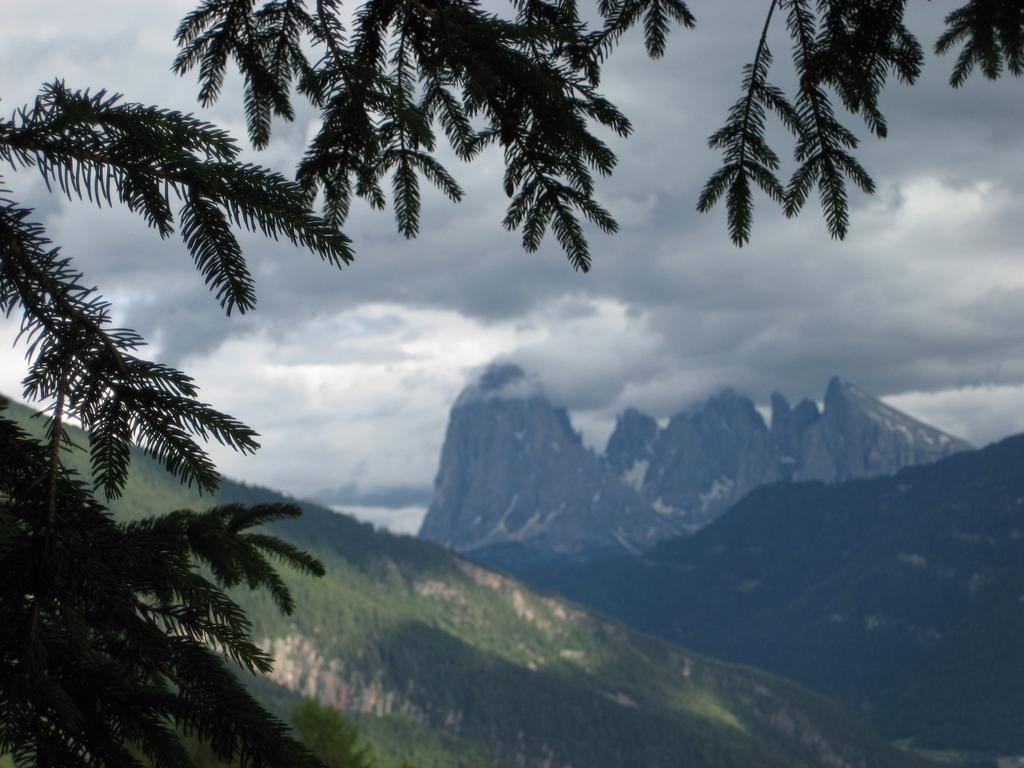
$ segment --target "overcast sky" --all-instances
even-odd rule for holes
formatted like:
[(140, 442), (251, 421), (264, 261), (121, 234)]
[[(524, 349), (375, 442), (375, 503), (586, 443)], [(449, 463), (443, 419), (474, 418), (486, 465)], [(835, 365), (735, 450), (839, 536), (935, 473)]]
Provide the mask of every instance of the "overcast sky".
[[(975, 76), (961, 93), (946, 86), (951, 61), (930, 56), (920, 85), (910, 89), (894, 83), (883, 98), (891, 135), (885, 142), (867, 138), (859, 157), (880, 185), (876, 197), (853, 197), (851, 235), (842, 244), (829, 240), (815, 200), (796, 222), (760, 199), (751, 246), (736, 250), (728, 241), (721, 209), (708, 217), (694, 213), (695, 198), (718, 159), (704, 144), (738, 94), (740, 68), (752, 54), (763, 18), (760, 2), (692, 0), (697, 30), (677, 30), (662, 61), (647, 61), (636, 36), (627, 38), (606, 71), (603, 89), (634, 121), (633, 137), (613, 143), (620, 165), (598, 194), (622, 225), (618, 236), (592, 236), (594, 270), (587, 276), (573, 271), (553, 240), (531, 255), (500, 224), (506, 202), (500, 188), (500, 155), (451, 167), (469, 197), (458, 207), (428, 194), (419, 239), (408, 242), (396, 235), (392, 217), (357, 205), (346, 230), (355, 241), (357, 262), (338, 273), (309, 254), (253, 237), (244, 238), (260, 296), (255, 313), (225, 319), (178, 239), (162, 241), (135, 216), (49, 196), (37, 176), (0, 170), (15, 199), (36, 207), (51, 236), (116, 305), (117, 319), (145, 334), (156, 357), (196, 376), (205, 398), (261, 432), (263, 449), (255, 458), (214, 450), (224, 474), (306, 497), (334, 489), (374, 507), (364, 513), (399, 529), (413, 529), (433, 479), (450, 405), (469, 376), (493, 359), (516, 360), (539, 377), (552, 400), (567, 407), (589, 443), (600, 449), (617, 413), (631, 405), (663, 418), (728, 385), (765, 403), (771, 391), (820, 400), (829, 376), (836, 373), (916, 416), (980, 445), (1024, 429), (1024, 249), (1020, 246), (1024, 193), (1024, 81), (1008, 79), (991, 84)], [(198, 108), (195, 81), (171, 76), (174, 27), (192, 3), (182, 0), (51, 0), (9, 4), (0, 33), (0, 94), (5, 112), (31, 100), (43, 82), (60, 77), (72, 88), (108, 88), (136, 101), (196, 112), (245, 141), (237, 76), (213, 108)], [(316, 114), (306, 107), (294, 124), (278, 124), (271, 148), (250, 158), (289, 174), (316, 125)], [(13, 320), (0, 321), (0, 391), (17, 394), (25, 367)], [(929, 49), (954, 3), (940, 0), (914, 8), (912, 26)], [(788, 44), (776, 35), (776, 69), (785, 81)]]

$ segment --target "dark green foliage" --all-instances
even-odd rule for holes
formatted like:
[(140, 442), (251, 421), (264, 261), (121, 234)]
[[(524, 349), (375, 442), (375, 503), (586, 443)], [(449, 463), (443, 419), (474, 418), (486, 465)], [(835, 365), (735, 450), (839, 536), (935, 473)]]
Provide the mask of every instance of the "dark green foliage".
[[(737, 246), (749, 242), (753, 213), (751, 182), (782, 206), (787, 217), (796, 216), (817, 187), (829, 234), (843, 240), (849, 227), (848, 180), (867, 193), (874, 193), (874, 181), (852, 154), (860, 143), (855, 134), (836, 117), (832, 93), (849, 113), (862, 116), (868, 130), (881, 139), (888, 135), (888, 126), (877, 101), (890, 75), (910, 85), (917, 81), (923, 62), (923, 49), (904, 23), (906, 0), (863, 2), (856, 0), (771, 0), (753, 62), (743, 67), (742, 96), (730, 111), (726, 125), (709, 138), (710, 147), (723, 150), (723, 166), (708, 179), (698, 202), (698, 211), (707, 212), (724, 196), (731, 239)], [(1024, 2), (1020, 0), (973, 0), (946, 17), (947, 29), (936, 44), (936, 51), (943, 54), (963, 45), (950, 82), (955, 87), (962, 85), (976, 64), (990, 80), (1002, 75), (1004, 67), (1015, 76), (1024, 75)], [(786, 12), (786, 28), (793, 45), (792, 60), (798, 80), (793, 100), (768, 81), (772, 60), (766, 41), (775, 10)], [(775, 112), (795, 141), (793, 156), (796, 167), (787, 185), (778, 180), (779, 156), (766, 144), (766, 113)]]
[[(131, 523), (117, 523), (91, 496), (87, 487), (61, 472), (52, 487), (43, 481), (51, 472), (49, 452), (6, 418), (0, 418), (0, 558), (5, 576), (0, 603), (0, 753), (11, 753), (18, 764), (136, 766), (139, 751), (155, 766), (191, 765), (174, 728), (207, 743), (220, 759), (236, 759), (241, 766), (317, 765), (316, 761), (242, 687), (225, 658), (251, 672), (268, 672), (271, 659), (250, 641), (251, 624), (238, 604), (221, 590), (237, 584), (268, 589), (283, 611), (294, 607), (289, 592), (270, 562), (275, 559), (314, 574), (324, 573), (319, 561), (270, 535), (250, 531), (251, 527), (300, 514), (295, 507), (273, 504), (248, 508), (230, 504), (198, 513), (184, 511)], [(197, 567), (201, 562), (213, 576), (208, 578)]]
[(323, 221), (307, 213), (298, 186), (260, 167), (235, 163), (239, 149), (224, 131), (188, 115), (137, 104), (122, 104), (118, 95), (69, 91), (60, 81), (47, 85), (32, 107), (18, 110), (10, 120), (0, 122), (0, 159), (16, 166), (35, 166), (49, 185), (54, 183), (69, 197), (85, 197), (100, 204), (116, 200), (144, 217), (164, 238), (172, 234), (174, 219), (169, 200), (171, 195), (181, 201), (182, 234), (200, 272), (228, 314), (236, 306), (242, 313), (256, 304), (252, 281), (230, 225), (241, 226), (274, 238), (281, 236), (316, 252), (335, 266), (352, 260), (347, 239)]
[[(0, 159), (16, 166), (32, 166), (66, 194), (109, 204), (116, 201), (139, 213), (164, 237), (171, 233), (174, 221), (169, 201), (171, 194), (181, 200), (182, 234), (201, 273), (226, 311), (251, 309), (255, 300), (251, 279), (231, 224), (306, 246), (336, 266), (351, 259), (346, 238), (325, 222), (309, 214), (298, 186), (260, 168), (236, 163), (237, 147), (224, 132), (184, 114), (119, 102), (117, 97), (68, 91), (60, 82), (47, 86), (32, 108), (19, 110), (9, 121), (0, 121)], [(0, 312), (22, 312), (22, 331), (32, 363), (24, 386), (27, 398), (45, 401), (60, 397), (61, 417), (74, 416), (91, 429), (95, 481), (108, 497), (116, 496), (124, 478), (130, 443), (139, 442), (180, 478), (210, 491), (216, 486), (215, 468), (194, 437), (213, 438), (243, 452), (256, 450), (255, 432), (196, 399), (197, 391), (190, 378), (179, 371), (134, 356), (143, 341), (134, 331), (110, 328), (110, 307), (47, 238), (43, 228), (4, 191), (0, 191)]]
[(374, 768), (375, 764), (368, 748), (360, 743), (359, 730), (336, 709), (322, 706), (314, 700), (306, 699), (292, 712), (292, 720), (302, 740), (328, 768)]
[(481, 768), (495, 768), (495, 762), (481, 747), (446, 731), (431, 728), (399, 713), (384, 716), (368, 715), (358, 716), (355, 721), (365, 739), (373, 744), (374, 755), (381, 768)]
[(785, 191), (775, 174), (779, 166), (779, 158), (768, 146), (764, 138), (767, 112), (774, 109), (788, 125), (795, 127), (798, 123), (798, 117), (780, 89), (766, 82), (772, 61), (766, 38), (775, 5), (774, 1), (767, 17), (754, 61), (744, 67), (743, 88), (746, 94), (731, 108), (727, 124), (709, 139), (710, 147), (724, 150), (725, 164), (707, 182), (698, 201), (698, 211), (707, 213), (724, 193), (727, 197), (730, 234), (734, 243), (743, 244), (749, 240), (753, 204), (750, 184), (751, 180), (777, 202), (784, 203)]
[[(694, 19), (683, 0), (607, 0), (599, 4), (603, 25), (593, 31), (581, 20), (576, 1), (516, 0), (511, 18), (502, 18), (472, 0), (434, 0), (412, 3), (372, 0), (358, 7), (351, 30), (342, 29), (335, 0), (319, 0), (312, 9), (300, 0), (257, 3), (252, 0), (207, 0), (183, 19), (176, 37), (181, 50), (174, 66), (179, 74), (198, 68), (201, 101), (208, 104), (218, 97), (229, 60), (236, 63), (245, 80), (245, 105), (251, 141), (259, 148), (269, 141), (272, 114), (290, 120), (292, 84), (321, 110), (322, 124), (298, 168), (297, 178), (311, 201), (321, 193), (326, 216), (338, 226), (344, 221), (354, 194), (378, 209), (386, 206), (382, 179), (390, 173), (397, 229), (409, 238), (418, 232), (420, 204), (419, 180), (422, 176), (455, 202), (462, 198), (462, 189), (434, 155), (439, 129), (462, 160), (471, 160), (488, 144), (500, 145), (505, 161), (504, 191), (511, 200), (503, 224), (509, 229), (521, 229), (524, 247), (536, 251), (549, 227), (575, 267), (587, 271), (591, 260), (580, 217), (610, 233), (618, 227), (608, 212), (595, 201), (593, 174), (609, 175), (616, 157), (589, 127), (597, 123), (624, 137), (631, 131), (628, 120), (597, 91), (602, 63), (622, 33), (642, 23), (647, 50), (653, 58), (663, 55), (671, 22), (694, 25)], [(302, 46), (304, 39), (319, 45), (319, 59), (310, 60)]]
[[(199, 440), (213, 439), (246, 453), (257, 449), (256, 432), (199, 400), (196, 385), (183, 372), (135, 356), (143, 341), (135, 332), (110, 326), (110, 308), (9, 190), (0, 190), (0, 313), (19, 314), (29, 359), (24, 396), (52, 404), (44, 445), (0, 418), (0, 427), (0, 754), (11, 752), (19, 765), (139, 765), (140, 754), (155, 766), (192, 765), (177, 735), (195, 736), (219, 757), (246, 766), (318, 764), (241, 686), (225, 659), (258, 674), (270, 669), (270, 658), (251, 642), (249, 619), (223, 590), (240, 584), (267, 591), (279, 608), (289, 613), (295, 604), (272, 561), (322, 574), (320, 563), (293, 546), (253, 528), (300, 513), (293, 505), (224, 506), (202, 512), (179, 511), (161, 518), (115, 523), (87, 485), (62, 463), (71, 445), (66, 423), (72, 417), (89, 429), (90, 481), (109, 501), (118, 499), (128, 484), (133, 445), (141, 446), (177, 478), (209, 494), (217, 489), (218, 473)], [(173, 233), (177, 200), (183, 239), (201, 274), (226, 312), (253, 308), (255, 288), (233, 228), (242, 228), (305, 247), (336, 267), (351, 260), (347, 239), (332, 224), (312, 214), (300, 186), (262, 168), (237, 162), (238, 148), (224, 132), (189, 115), (128, 103), (107, 94), (71, 91), (58, 81), (46, 86), (33, 104), (0, 121), (0, 160), (15, 168), (36, 167), (51, 190), (104, 205), (119, 203), (143, 217), (163, 238)]]
[(947, 29), (937, 42), (935, 47), (936, 53), (943, 54), (953, 51), (959, 44), (963, 46), (950, 77), (950, 84), (956, 88), (961, 88), (977, 65), (986, 78), (993, 80), (1003, 75), (1003, 66), (1012, 74), (1017, 77), (1024, 75), (1024, 4), (1018, 0), (972, 0), (963, 7), (950, 13), (946, 18)]
[[(501, 145), (506, 166), (504, 189), (511, 201), (503, 223), (507, 229), (521, 229), (524, 247), (536, 250), (549, 226), (576, 268), (589, 268), (589, 254), (580, 217), (611, 233), (617, 224), (593, 198), (593, 173), (610, 174), (616, 157), (589, 131), (591, 122), (627, 136), (631, 125), (597, 90), (604, 61), (626, 30), (641, 25), (648, 55), (663, 56), (672, 23), (693, 27), (697, 20), (682, 0), (602, 0), (597, 4), (602, 22), (595, 30), (582, 23), (576, 1), (514, 0), (510, 19), (485, 11), (473, 0), (441, 0), (403, 4), (387, 0), (370, 0), (359, 7), (350, 31), (341, 27), (337, 0), (321, 0), (308, 10), (304, 1), (207, 0), (179, 26), (177, 73), (199, 68), (200, 100), (208, 104), (218, 97), (229, 60), (236, 62), (245, 79), (245, 104), (251, 141), (259, 148), (269, 141), (272, 115), (292, 119), (292, 84), (322, 110), (323, 122), (296, 175), (312, 201), (321, 192), (326, 215), (338, 225), (345, 220), (353, 194), (382, 209), (386, 202), (380, 179), (390, 173), (398, 230), (410, 238), (418, 232), (419, 176), (425, 177), (453, 200), (461, 199), (461, 188), (433, 157), (439, 128), (462, 160), (470, 160), (489, 143)], [(793, 218), (817, 188), (830, 235), (842, 240), (849, 229), (848, 181), (870, 195), (875, 183), (854, 156), (860, 139), (835, 116), (834, 97), (880, 139), (889, 131), (877, 101), (890, 75), (912, 85), (920, 74), (924, 50), (903, 22), (907, 0), (771, 0), (753, 61), (743, 68), (742, 95), (708, 144), (723, 151), (723, 165), (707, 181), (696, 207), (704, 213), (725, 197), (730, 237), (739, 246), (749, 241), (753, 215), (752, 186), (757, 186)], [(947, 29), (935, 47), (941, 54), (963, 45), (950, 82), (958, 88), (977, 64), (988, 78), (1024, 73), (1024, 2), (1020, 0), (972, 0), (946, 17)], [(792, 99), (768, 81), (772, 60), (766, 38), (776, 10), (785, 16), (798, 83)], [(774, 112), (794, 138), (794, 170), (787, 184), (778, 179), (780, 159), (765, 137), (767, 112)], [(300, 44), (305, 38), (322, 47), (320, 59), (309, 60)]]

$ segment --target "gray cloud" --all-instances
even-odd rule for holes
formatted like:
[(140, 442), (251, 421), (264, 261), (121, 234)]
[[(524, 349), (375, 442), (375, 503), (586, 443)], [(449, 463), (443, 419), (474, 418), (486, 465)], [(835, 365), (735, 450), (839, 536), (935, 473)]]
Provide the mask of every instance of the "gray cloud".
[(433, 490), (432, 486), (403, 486), (383, 487), (372, 489), (362, 489), (357, 484), (348, 483), (338, 488), (323, 490), (315, 494), (316, 498), (334, 506), (371, 507), (392, 509), (404, 507), (418, 507), (424, 510), (432, 500)]
[(387, 529), (396, 534), (415, 535), (421, 526), (426, 510), (423, 506), (387, 506), (355, 505), (346, 503), (331, 505), (335, 511), (353, 516), (366, 522), (372, 523), (375, 527)]
[[(728, 243), (722, 210), (703, 217), (693, 211), (701, 186), (719, 159), (704, 144), (738, 94), (740, 68), (754, 50), (761, 20), (736, 3), (692, 3), (701, 26), (674, 35), (664, 61), (647, 61), (637, 36), (627, 38), (606, 71), (604, 87), (632, 118), (636, 131), (629, 141), (609, 139), (621, 159), (615, 174), (598, 188), (623, 227), (617, 237), (593, 236), (594, 272), (575, 274), (552, 241), (530, 255), (499, 225), (506, 201), (500, 190), (501, 157), (492, 153), (473, 165), (451, 164), (469, 196), (459, 207), (426, 193), (422, 237), (410, 242), (396, 236), (391, 216), (356, 207), (347, 229), (358, 249), (357, 263), (339, 273), (285, 244), (244, 238), (260, 300), (255, 314), (225, 319), (176, 238), (163, 242), (127, 212), (58, 201), (31, 173), (4, 174), (16, 195), (37, 206), (52, 235), (115, 303), (119, 320), (144, 332), (162, 359), (201, 374), (205, 396), (254, 422), (264, 434), (265, 453), (248, 464), (218, 453), (230, 473), (261, 476), (296, 493), (351, 484), (361, 489), (430, 484), (448, 407), (469, 371), (494, 356), (517, 360), (540, 375), (550, 396), (569, 408), (595, 445), (619, 409), (632, 404), (663, 417), (728, 384), (763, 401), (774, 388), (792, 397), (820, 396), (827, 376), (838, 372), (877, 394), (906, 396), (971, 439), (995, 437), (1024, 383), (1024, 270), (1018, 232), (1024, 196), (1024, 106), (1016, 79), (990, 84), (976, 77), (958, 93), (945, 83), (953, 61), (930, 59), (918, 87), (893, 84), (884, 97), (891, 138), (865, 140), (860, 157), (881, 184), (877, 197), (852, 196), (852, 234), (844, 244), (829, 240), (813, 198), (801, 218), (790, 222), (768, 201), (759, 199), (752, 245), (740, 250)], [(197, 109), (194, 82), (170, 76), (173, 26), (191, 2), (152, 6), (103, 0), (100, 24), (78, 4), (18, 5), (16, 23), (0, 33), (0, 92), (8, 107), (30, 100), (42, 81), (61, 75), (73, 86), (109, 86), (135, 100), (195, 111), (243, 136), (237, 77), (212, 110)], [(317, 117), (306, 107), (293, 125), (280, 124), (269, 151), (247, 156), (288, 173)], [(914, 9), (912, 23), (927, 48), (940, 32), (942, 9), (929, 4)], [(787, 82), (786, 41), (774, 39), (779, 82)], [(998, 391), (987, 413), (978, 392)]]

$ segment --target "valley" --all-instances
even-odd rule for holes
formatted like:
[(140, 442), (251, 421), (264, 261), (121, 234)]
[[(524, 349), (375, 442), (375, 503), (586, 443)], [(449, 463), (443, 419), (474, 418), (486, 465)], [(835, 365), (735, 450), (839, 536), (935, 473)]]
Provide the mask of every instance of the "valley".
[(584, 447), (564, 412), (547, 402), (539, 385), (524, 389), (525, 373), (509, 366), (489, 369), (453, 405), (435, 499), (420, 535), (442, 541), (472, 558), (640, 629), (715, 657), (772, 671), (842, 701), (889, 738), (930, 752), (986, 763), (1024, 750), (1024, 505), (1024, 435), (979, 450), (897, 411), (849, 383), (832, 378), (821, 411), (809, 400), (792, 407), (779, 395), (773, 397), (770, 427), (748, 400), (728, 390), (661, 426), (635, 409), (623, 412), (602, 456)]
[[(368, 738), (397, 765), (404, 743), (419, 766), (676, 766), (683, 757), (692, 766), (924, 766), (924, 760), (888, 744), (835, 703), (770, 674), (718, 662), (618, 623), (417, 539), (389, 534), (315, 505), (303, 504), (303, 518), (274, 526), (274, 532), (316, 554), (327, 565), (327, 575), (319, 580), (289, 574), (285, 576), (300, 608), (293, 617), (281, 617), (265, 594), (234, 593), (255, 623), (254, 637), (275, 653), (274, 677), (253, 684), (258, 696), (282, 715), (302, 695), (357, 714)], [(179, 485), (148, 458), (137, 455), (124, 497), (112, 506), (122, 520), (177, 508), (223, 502), (253, 503), (283, 498), (271, 491), (224, 481), (216, 499), (202, 498)], [(22, 423), (39, 428), (26, 409), (13, 405), (9, 411)], [(85, 474), (84, 456), (77, 451), (67, 462)]]

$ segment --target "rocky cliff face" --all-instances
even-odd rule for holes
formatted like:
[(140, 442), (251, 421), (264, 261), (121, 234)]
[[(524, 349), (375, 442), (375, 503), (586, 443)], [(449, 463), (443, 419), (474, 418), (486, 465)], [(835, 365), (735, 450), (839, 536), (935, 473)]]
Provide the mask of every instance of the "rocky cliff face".
[(573, 431), (566, 410), (553, 407), (517, 366), (503, 366), (490, 368), (478, 382), (463, 390), (452, 411), (435, 486), (435, 497), (419, 535), (461, 551), (512, 541), (528, 541), (546, 550), (574, 552), (583, 549), (645, 545), (673, 532), (670, 522), (654, 511), (636, 490), (607, 469), (600, 459), (583, 445), (579, 435)]
[(892, 473), (905, 466), (932, 462), (949, 454), (972, 448), (968, 443), (922, 423), (891, 407), (849, 383), (833, 378), (829, 383), (825, 398), (825, 408), (820, 418), (804, 423), (794, 423), (794, 435), (800, 450), (796, 479), (816, 479), (830, 482)]
[(677, 529), (693, 529), (710, 521), (734, 501), (759, 484), (780, 478), (766, 425), (750, 400), (728, 390), (707, 401), (700, 409), (675, 415), (656, 437), (654, 451), (640, 491), (654, 509), (674, 522)]
[(848, 383), (831, 379), (821, 412), (813, 401), (804, 400), (793, 409), (781, 394), (773, 395), (770, 428), (749, 399), (727, 389), (697, 408), (675, 415), (663, 429), (650, 417), (630, 408), (620, 417), (601, 458), (585, 447), (572, 429), (567, 412), (548, 403), (539, 386), (515, 365), (494, 366), (460, 395), (452, 411), (433, 498), (420, 535), (464, 552), (515, 541), (549, 552), (576, 553), (611, 547), (642, 549), (660, 538), (701, 528), (755, 487), (769, 482), (801, 480), (836, 481), (891, 473), (907, 465), (930, 462), (972, 446), (915, 420)]

